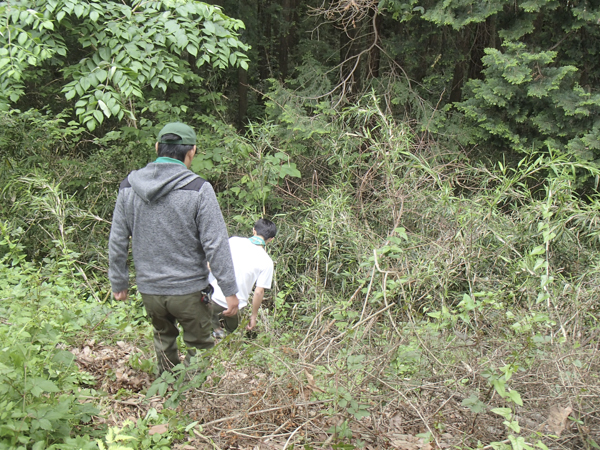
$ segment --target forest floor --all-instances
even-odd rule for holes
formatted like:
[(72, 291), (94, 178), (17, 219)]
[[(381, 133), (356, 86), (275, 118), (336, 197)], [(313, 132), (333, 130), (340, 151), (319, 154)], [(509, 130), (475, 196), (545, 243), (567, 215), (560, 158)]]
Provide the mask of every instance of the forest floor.
[[(178, 449), (233, 449), (348, 448), (421, 450), (455, 448), (510, 448), (597, 449), (600, 442), (600, 346), (595, 336), (584, 337), (578, 344), (568, 346), (557, 339), (529, 346), (527, 352), (508, 342), (486, 336), (469, 337), (457, 334), (440, 339), (440, 335), (392, 330), (385, 336), (386, 345), (379, 345), (373, 336), (363, 333), (361, 343), (324, 322), (292, 347), (289, 342), (264, 347), (260, 341), (236, 334), (218, 343), (206, 379), (201, 385), (169, 387), (164, 395), (145, 396), (155, 377), (131, 363), (132, 358), (153, 358), (132, 343), (120, 341), (113, 345), (91, 341), (71, 350), (80, 368), (96, 379), (95, 388), (107, 393), (100, 405), (103, 413), (96, 422), (116, 426), (145, 417), (152, 408), (159, 412), (176, 388), (184, 393), (175, 413), (190, 423), (198, 423), (172, 447)], [(149, 434), (165, 433), (169, 428), (169, 422), (151, 427)], [(514, 369), (507, 377), (497, 377), (510, 366)], [(405, 350), (399, 364), (398, 349)], [(494, 372), (490, 367), (504, 368)], [(353, 359), (347, 355), (362, 355)]]

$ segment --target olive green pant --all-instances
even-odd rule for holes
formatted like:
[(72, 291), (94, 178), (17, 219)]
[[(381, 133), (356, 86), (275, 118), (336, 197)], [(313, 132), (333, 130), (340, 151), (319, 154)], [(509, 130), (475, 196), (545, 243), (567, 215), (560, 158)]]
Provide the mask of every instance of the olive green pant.
[(225, 330), (230, 333), (236, 330), (239, 323), (238, 314), (232, 317), (224, 316), (222, 314), (226, 309), (215, 302), (211, 300), (210, 304), (210, 308), (212, 317), (212, 325), (215, 330), (221, 327), (221, 322), (223, 322)]
[(195, 349), (208, 349), (214, 347), (214, 341), (211, 334), (212, 329), (211, 322), (211, 311), (208, 305), (201, 301), (201, 292), (184, 295), (158, 295), (142, 294), (143, 302), (154, 329), (154, 344), (160, 371), (170, 370), (180, 362), (177, 344), (177, 338), (179, 334), (178, 323), (183, 327), (183, 339), (189, 351), (185, 359), (188, 364), (191, 357), (196, 354)]

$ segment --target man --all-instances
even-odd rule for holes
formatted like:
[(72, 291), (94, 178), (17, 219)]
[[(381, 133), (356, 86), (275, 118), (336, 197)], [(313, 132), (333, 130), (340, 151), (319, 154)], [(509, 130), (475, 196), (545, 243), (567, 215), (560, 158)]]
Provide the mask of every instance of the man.
[(137, 286), (154, 328), (154, 342), (160, 372), (169, 370), (180, 362), (177, 346), (178, 323), (183, 327), (183, 339), (189, 349), (186, 359), (188, 363), (195, 350), (213, 347), (214, 343), (211, 333), (211, 311), (203, 299), (202, 291), (208, 286), (208, 260), (214, 275), (221, 285), (226, 303), (224, 317), (235, 317), (238, 310), (237, 287), (226, 227), (212, 186), (190, 170), (192, 160), (196, 152), (196, 135), (193, 129), (181, 122), (166, 124), (159, 133), (156, 145), (157, 159), (144, 168), (130, 173), (120, 186), (109, 239), (109, 277), (115, 300), (126, 300), (128, 293), (128, 274), (127, 261), (129, 241), (131, 239)]
[[(267, 243), (271, 242), (276, 235), (277, 229), (274, 223), (266, 219), (259, 219), (255, 224), (253, 230), (253, 236), (249, 238), (233, 237), (229, 240), (238, 288), (237, 297), (239, 301), (239, 310), (247, 305), (247, 300), (252, 289), (255, 284), (250, 321), (247, 329), (252, 330), (256, 325), (258, 311), (263, 300), (264, 290), (271, 288), (274, 269), (273, 261), (266, 252), (265, 248)], [(215, 337), (224, 337), (225, 333), (220, 327), (219, 316), (223, 315), (226, 331), (231, 332), (237, 328), (239, 322), (237, 315), (233, 316), (226, 313), (227, 307), (226, 298), (219, 280), (211, 273), (209, 280), (214, 289), (211, 305), (213, 310), (213, 324)]]

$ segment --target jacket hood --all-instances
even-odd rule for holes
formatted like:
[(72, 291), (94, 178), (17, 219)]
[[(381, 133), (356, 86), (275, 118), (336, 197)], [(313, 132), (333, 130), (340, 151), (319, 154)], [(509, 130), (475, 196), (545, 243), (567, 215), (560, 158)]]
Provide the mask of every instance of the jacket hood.
[(167, 194), (173, 190), (178, 189), (188, 184), (198, 176), (181, 164), (173, 163), (151, 163), (139, 170), (134, 171), (129, 174), (128, 179), (134, 191), (146, 202), (153, 202)]

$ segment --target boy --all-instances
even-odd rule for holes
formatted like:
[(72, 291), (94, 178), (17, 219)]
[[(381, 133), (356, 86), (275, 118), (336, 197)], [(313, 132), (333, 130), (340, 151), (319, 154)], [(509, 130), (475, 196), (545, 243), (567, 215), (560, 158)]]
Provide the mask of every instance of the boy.
[[(277, 232), (276, 224), (266, 219), (259, 219), (255, 224), (253, 230), (253, 236), (249, 238), (231, 237), (229, 243), (238, 289), (237, 295), (240, 310), (247, 305), (247, 300), (252, 289), (255, 284), (250, 322), (247, 329), (251, 330), (255, 327), (259, 308), (263, 300), (264, 289), (270, 289), (272, 281), (274, 269), (273, 261), (265, 251), (266, 244), (273, 240)], [(239, 323), (238, 315), (233, 316), (221, 315), (227, 308), (226, 298), (214, 276), (210, 275), (208, 280), (214, 289), (211, 305), (213, 314), (214, 337), (221, 338), (225, 336), (225, 332), (221, 328), (219, 321), (221, 317), (224, 321), (226, 330), (231, 333), (236, 329)]]

